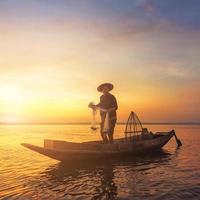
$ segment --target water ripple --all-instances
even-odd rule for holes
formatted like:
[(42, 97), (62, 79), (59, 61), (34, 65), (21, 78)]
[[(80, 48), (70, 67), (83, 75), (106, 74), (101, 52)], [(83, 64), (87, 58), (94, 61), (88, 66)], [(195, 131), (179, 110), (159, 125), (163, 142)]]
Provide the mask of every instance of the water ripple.
[[(19, 145), (22, 142), (29, 142), (41, 145), (43, 138), (59, 138), (69, 140), (77, 137), (81, 141), (87, 140), (87, 127), (82, 126), (78, 127), (71, 126), (49, 127), (48, 126), (32, 127), (27, 127), (13, 127), (0, 130), (0, 199), (28, 199), (32, 200), (37, 199), (43, 200), (44, 199), (99, 199), (156, 199), (160, 200), (171, 199), (188, 199), (192, 200), (199, 199), (200, 193), (200, 158), (199, 156), (200, 152), (200, 127), (195, 129), (182, 127), (177, 127), (177, 132), (181, 139), (184, 145), (180, 148), (176, 149), (174, 140), (169, 143), (163, 151), (153, 154), (138, 156), (131, 158), (123, 158), (92, 163), (60, 163), (25, 149)], [(166, 129), (166, 127), (153, 127), (157, 129), (160, 128)], [(123, 128), (118, 126), (117, 131)], [(59, 134), (55, 131), (59, 129)], [(70, 136), (66, 136), (69, 131)], [(3, 134), (6, 129), (8, 131)], [(6, 143), (1, 141), (7, 141)]]

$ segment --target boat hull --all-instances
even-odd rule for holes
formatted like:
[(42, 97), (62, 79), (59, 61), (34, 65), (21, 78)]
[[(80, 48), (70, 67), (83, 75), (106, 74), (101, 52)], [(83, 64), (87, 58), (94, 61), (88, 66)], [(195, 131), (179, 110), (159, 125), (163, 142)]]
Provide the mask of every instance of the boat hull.
[(165, 133), (161, 133), (157, 134), (154, 138), (142, 141), (137, 141), (130, 143), (126, 143), (121, 139), (116, 140), (114, 144), (103, 144), (99, 142), (72, 143), (63, 141), (53, 140), (44, 140), (44, 147), (41, 147), (30, 144), (23, 143), (22, 145), (27, 148), (31, 150), (51, 158), (61, 161), (65, 162), (83, 160), (103, 159), (120, 157), (129, 156), (136, 154), (146, 153), (159, 150), (174, 136), (173, 132), (169, 132)]

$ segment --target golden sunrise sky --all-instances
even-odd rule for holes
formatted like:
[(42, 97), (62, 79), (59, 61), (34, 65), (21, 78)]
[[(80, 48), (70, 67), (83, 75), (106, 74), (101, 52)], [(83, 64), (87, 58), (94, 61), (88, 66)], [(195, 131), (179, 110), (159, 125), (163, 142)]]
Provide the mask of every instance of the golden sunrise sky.
[(5, 123), (15, 122), (48, 123), (89, 122), (91, 118), (91, 111), (87, 106), (90, 101), (98, 102), (100, 93), (95, 90), (101, 82), (112, 82), (115, 87), (112, 93), (117, 97), (119, 106), (118, 115), (118, 122), (126, 121), (130, 111), (135, 111), (143, 122), (200, 122), (200, 25), (200, 2), (195, 0), (185, 1), (171, 0), (167, 1), (163, 0), (100, 0), (61, 0), (57, 1), (49, 0), (44, 1), (34, 0), (0, 0), (0, 7), (0, 122)]

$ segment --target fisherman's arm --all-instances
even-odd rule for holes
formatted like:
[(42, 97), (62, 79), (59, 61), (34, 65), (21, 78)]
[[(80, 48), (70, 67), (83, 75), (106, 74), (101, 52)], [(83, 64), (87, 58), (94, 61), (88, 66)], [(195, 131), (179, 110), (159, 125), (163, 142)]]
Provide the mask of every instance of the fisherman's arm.
[(103, 108), (102, 103), (102, 97), (101, 95), (99, 103), (95, 105), (94, 106), (95, 109), (101, 109), (102, 106)]

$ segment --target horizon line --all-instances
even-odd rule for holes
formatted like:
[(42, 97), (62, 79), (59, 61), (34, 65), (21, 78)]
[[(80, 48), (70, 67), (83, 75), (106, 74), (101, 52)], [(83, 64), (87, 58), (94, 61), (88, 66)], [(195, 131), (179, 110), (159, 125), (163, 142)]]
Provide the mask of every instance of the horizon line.
[[(6, 122), (0, 122), (0, 125), (89, 125), (92, 123), (88, 122), (10, 122), (4, 123)], [(144, 122), (141, 124), (146, 125), (200, 125), (200, 122)], [(115, 124), (120, 125), (126, 125), (126, 122), (118, 122)], [(99, 125), (99, 122), (95, 123), (98, 125)]]

